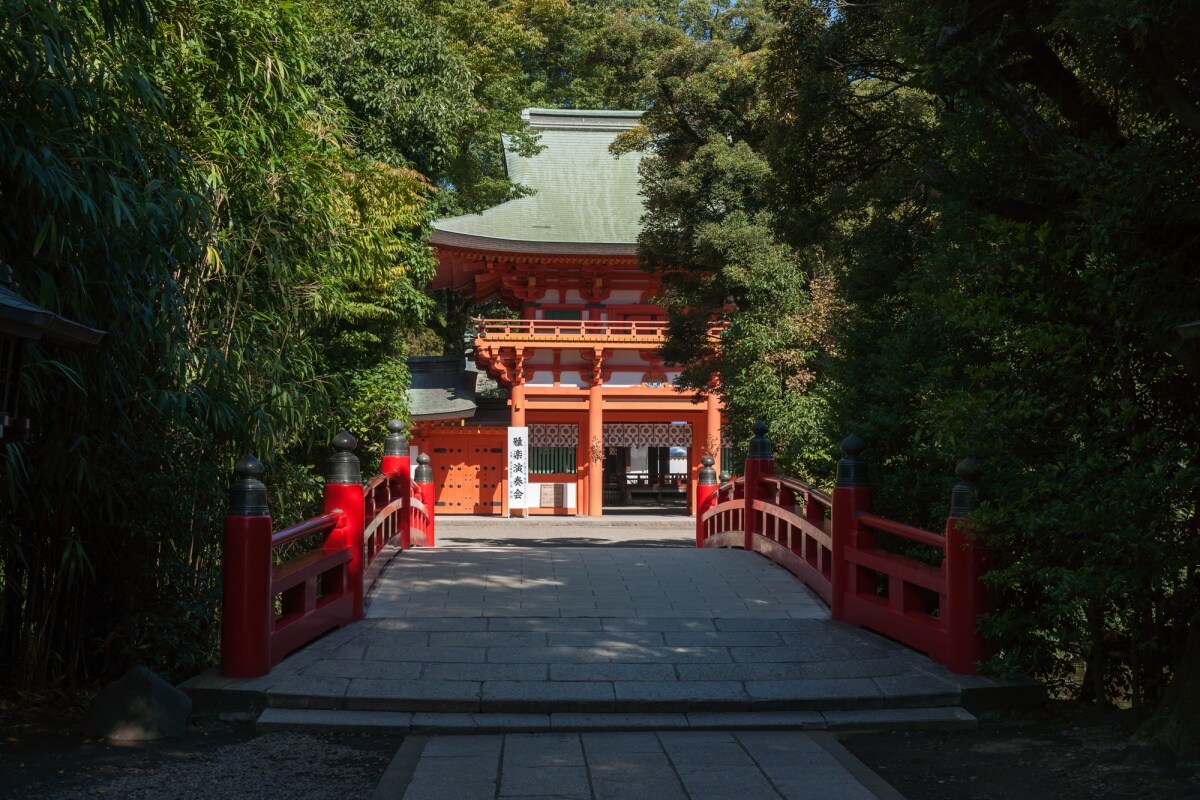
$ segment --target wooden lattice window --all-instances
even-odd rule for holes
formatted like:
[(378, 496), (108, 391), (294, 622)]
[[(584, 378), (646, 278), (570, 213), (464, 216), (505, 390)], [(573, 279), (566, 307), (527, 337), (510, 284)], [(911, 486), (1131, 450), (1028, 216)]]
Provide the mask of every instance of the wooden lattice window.
[(574, 473), (576, 469), (576, 447), (529, 447), (529, 454), (530, 474), (553, 474)]

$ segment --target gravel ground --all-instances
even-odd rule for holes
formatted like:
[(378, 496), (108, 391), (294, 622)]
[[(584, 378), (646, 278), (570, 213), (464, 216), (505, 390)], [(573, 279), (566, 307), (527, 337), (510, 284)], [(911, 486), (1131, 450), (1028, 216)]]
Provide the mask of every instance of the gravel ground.
[(106, 797), (134, 800), (358, 800), (369, 798), (400, 743), (399, 737), (277, 733), (254, 737), (249, 729), (213, 723), (196, 727), (184, 738), (134, 746), (118, 746), (70, 735), (38, 733), (26, 736), (7, 737), (0, 749), (0, 798), (44, 798), (48, 800), (90, 800)]
[(978, 731), (940, 732), (898, 732), (849, 735), (841, 740), (844, 746), (909, 800), (1200, 800), (1200, 762), (1178, 762), (1167, 749), (1137, 737), (1138, 722), (1130, 713), (1059, 702), (1044, 709), (985, 722)]
[[(76, 734), (82, 702), (28, 702), (0, 706), (0, 799), (91, 800), (98, 798), (240, 800), (361, 800), (368, 799), (402, 741), (400, 737), (361, 735), (268, 734), (256, 737), (249, 725), (198, 720), (184, 738), (122, 747)], [(1176, 762), (1169, 752), (1136, 737), (1137, 723), (1128, 714), (1055, 702), (1044, 710), (1012, 715), (985, 723), (978, 731), (855, 734), (843, 738), (844, 746), (911, 800), (1200, 800), (1200, 762)]]

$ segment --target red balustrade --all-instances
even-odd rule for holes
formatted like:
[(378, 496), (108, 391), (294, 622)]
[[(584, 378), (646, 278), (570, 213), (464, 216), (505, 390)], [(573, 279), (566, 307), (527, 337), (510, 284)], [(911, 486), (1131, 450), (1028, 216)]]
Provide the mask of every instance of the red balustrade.
[[(923, 652), (958, 674), (973, 674), (991, 651), (976, 629), (976, 619), (991, 608), (988, 593), (982, 579), (986, 569), (986, 551), (971, 537), (966, 516), (973, 508), (978, 467), (969, 459), (959, 464), (960, 484), (955, 487), (944, 534), (931, 532), (873, 514), (865, 464), (858, 456), (865, 445), (855, 436), (843, 442), (844, 458), (838, 463), (838, 483), (832, 496), (795, 479), (774, 475), (765, 423), (758, 423), (744, 475), (701, 495), (697, 521), (698, 547), (740, 547), (763, 554), (799, 577), (831, 607), (832, 618), (876, 631)], [(935, 564), (877, 547), (877, 533), (928, 549)]]
[[(274, 533), (262, 481), (263, 465), (251, 455), (238, 461), (224, 533), (221, 650), (221, 673), (231, 677), (254, 677), (264, 675), (289, 653), (329, 631), (362, 618), (364, 598), (394, 553), (412, 545), (433, 546), (433, 504), (422, 501), (432, 487), (420, 484), (421, 467), (431, 475), (428, 456), (420, 455), (417, 480), (411, 480), (403, 422), (392, 420), (380, 475), (362, 485), (354, 437), (344, 431), (333, 438), (336, 452), (327, 463), (323, 514)], [(321, 547), (278, 563), (275, 554), (279, 548), (316, 534), (326, 534)]]
[(624, 339), (651, 342), (661, 342), (665, 337), (666, 323), (661, 321), (626, 320), (536, 320), (476, 319), (477, 337), (484, 340), (583, 339), (591, 340), (597, 337)]

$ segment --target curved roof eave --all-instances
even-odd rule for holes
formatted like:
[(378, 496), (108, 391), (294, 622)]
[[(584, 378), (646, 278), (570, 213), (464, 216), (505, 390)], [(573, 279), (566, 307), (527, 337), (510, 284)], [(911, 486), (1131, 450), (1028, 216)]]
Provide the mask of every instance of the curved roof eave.
[(560, 255), (590, 255), (637, 256), (637, 243), (566, 242), (506, 239), (453, 232), (435, 229), (429, 240), (431, 244), (483, 251)]

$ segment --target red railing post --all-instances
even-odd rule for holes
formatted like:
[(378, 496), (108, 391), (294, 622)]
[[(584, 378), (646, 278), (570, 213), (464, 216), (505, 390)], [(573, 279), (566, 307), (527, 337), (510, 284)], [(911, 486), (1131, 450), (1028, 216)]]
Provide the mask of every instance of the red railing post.
[(409, 549), (411, 545), (411, 463), (406, 436), (407, 427), (402, 420), (394, 419), (387, 423), (389, 434), (386, 438), (381, 467), (381, 471), (392, 480), (392, 498), (400, 497), (403, 507), (399, 516), (400, 524), (400, 549)]
[(422, 500), (427, 509), (428, 519), (425, 535), (426, 539), (425, 546), (430, 547), (435, 547), (435, 507), (436, 503), (434, 489), (434, 478), (429, 456), (421, 452), (418, 456), (418, 464), (414, 476), (414, 484), (420, 489)]
[(225, 519), (222, 554), (221, 674), (228, 677), (245, 678), (266, 675), (270, 669), (270, 637), (274, 613), (271, 594), (272, 562), (272, 522), (267, 505), (266, 488), (260, 479), (264, 471), (263, 465), (252, 455), (246, 455), (235, 464), (235, 479), (231, 486), (229, 508)]
[(340, 516), (338, 524), (326, 539), (323, 549), (327, 554), (349, 549), (349, 560), (346, 566), (348, 588), (353, 597), (353, 619), (357, 620), (363, 618), (364, 598), (364, 543), (365, 499), (359, 459), (352, 452), (357, 445), (357, 439), (347, 431), (341, 431), (333, 437), (332, 444), (336, 451), (326, 462), (324, 501), (324, 513), (338, 512)]
[(945, 569), (947, 590), (946, 601), (947, 608), (943, 609), (947, 638), (946, 666), (953, 672), (961, 674), (977, 674), (977, 664), (991, 655), (989, 645), (977, 631), (977, 618), (991, 609), (989, 593), (982, 579), (987, 569), (987, 556), (985, 548), (972, 534), (968, 515), (978, 507), (977, 481), (981, 472), (980, 464), (968, 457), (958, 463), (956, 473), (960, 481), (952, 491), (950, 511), (946, 523)]
[(705, 524), (703, 518), (704, 513), (719, 501), (717, 475), (713, 467), (715, 460), (711, 455), (704, 455), (701, 460), (702, 464), (698, 477), (696, 511), (696, 547), (703, 548), (706, 535)]
[(841, 443), (843, 458), (837, 463), (837, 478), (832, 500), (831, 521), (830, 525), (832, 590), (831, 617), (836, 620), (844, 620), (845, 594), (855, 590), (856, 580), (845, 557), (846, 547), (859, 547), (860, 543), (857, 515), (871, 510), (871, 497), (866, 464), (859, 456), (866, 446), (862, 439), (852, 434)]
[(753, 426), (754, 437), (750, 441), (745, 467), (744, 493), (745, 505), (744, 528), (744, 550), (753, 552), (754, 535), (760, 532), (760, 522), (753, 509), (754, 500), (767, 498), (767, 490), (761, 478), (774, 474), (774, 465), (770, 442), (766, 435), (770, 429), (765, 421), (759, 420)]

